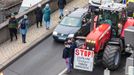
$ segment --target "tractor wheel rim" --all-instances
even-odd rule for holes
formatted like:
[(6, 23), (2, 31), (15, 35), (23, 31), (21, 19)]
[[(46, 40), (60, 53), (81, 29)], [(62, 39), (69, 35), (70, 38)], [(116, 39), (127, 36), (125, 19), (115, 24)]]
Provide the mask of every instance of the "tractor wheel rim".
[(115, 60), (115, 65), (118, 65), (120, 56), (118, 51), (117, 53), (116, 51)]

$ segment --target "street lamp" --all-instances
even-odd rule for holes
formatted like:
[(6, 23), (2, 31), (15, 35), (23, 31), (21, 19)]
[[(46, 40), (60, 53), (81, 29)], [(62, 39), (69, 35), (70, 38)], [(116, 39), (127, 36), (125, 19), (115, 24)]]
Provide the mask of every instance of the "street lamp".
[(4, 75), (3, 72), (0, 72), (0, 75)]

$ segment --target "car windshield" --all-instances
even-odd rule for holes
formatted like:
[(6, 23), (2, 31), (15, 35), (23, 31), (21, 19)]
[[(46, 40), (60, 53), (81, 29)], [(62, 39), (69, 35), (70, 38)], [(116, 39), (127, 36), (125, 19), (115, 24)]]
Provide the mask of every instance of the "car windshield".
[(74, 27), (80, 27), (81, 25), (81, 19), (77, 18), (69, 17), (64, 17), (64, 18), (60, 23), (61, 25)]
[(92, 0), (92, 2), (105, 4), (106, 3), (111, 3), (113, 1), (111, 0)]

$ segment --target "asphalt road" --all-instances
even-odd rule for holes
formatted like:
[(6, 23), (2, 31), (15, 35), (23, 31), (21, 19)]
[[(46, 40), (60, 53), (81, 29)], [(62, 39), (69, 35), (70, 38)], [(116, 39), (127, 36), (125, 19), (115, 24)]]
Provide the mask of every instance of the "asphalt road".
[[(63, 59), (62, 58), (62, 51), (64, 47), (62, 43), (57, 43), (53, 41), (52, 36), (50, 36), (50, 37), (43, 41), (27, 53), (11, 65), (6, 69), (4, 71), (4, 75), (57, 75), (65, 69), (65, 63)], [(77, 70), (73, 70), (73, 72), (68, 74), (62, 74), (65, 75), (103, 75), (104, 68), (103, 70), (102, 64), (97, 64), (95, 67), (93, 72), (89, 72)], [(111, 75), (126, 75), (124, 74), (125, 72), (125, 57), (123, 56), (121, 63), (121, 65), (119, 69), (115, 71), (111, 72)]]

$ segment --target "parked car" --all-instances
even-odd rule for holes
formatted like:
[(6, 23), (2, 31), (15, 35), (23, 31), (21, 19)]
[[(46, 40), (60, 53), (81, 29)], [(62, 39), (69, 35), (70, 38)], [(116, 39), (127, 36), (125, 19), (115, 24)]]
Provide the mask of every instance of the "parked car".
[[(89, 33), (90, 29), (90, 19), (87, 18), (87, 15), (89, 18), (89, 14), (88, 16), (87, 13), (88, 9), (80, 8), (78, 9), (77, 9), (73, 11), (68, 15), (63, 18), (59, 24), (58, 26), (57, 24), (57, 26), (53, 32), (53, 36), (54, 40), (59, 41), (64, 41), (69, 37), (74, 37), (78, 35), (87, 35), (85, 34)], [(82, 21), (85, 20), (85, 23)]]

